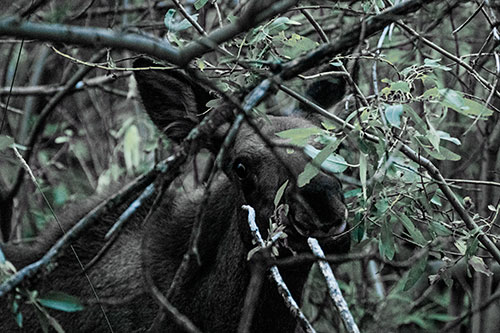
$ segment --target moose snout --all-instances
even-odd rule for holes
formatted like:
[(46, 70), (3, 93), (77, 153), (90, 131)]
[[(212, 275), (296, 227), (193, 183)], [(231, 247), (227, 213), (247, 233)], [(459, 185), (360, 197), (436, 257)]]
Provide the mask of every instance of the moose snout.
[(346, 225), (347, 210), (343, 198), (340, 182), (335, 178), (320, 174), (303, 187), (299, 188), (297, 192), (298, 201), (294, 217), (296, 229), (305, 236), (311, 236), (321, 238), (332, 236), (341, 233), (345, 231)]

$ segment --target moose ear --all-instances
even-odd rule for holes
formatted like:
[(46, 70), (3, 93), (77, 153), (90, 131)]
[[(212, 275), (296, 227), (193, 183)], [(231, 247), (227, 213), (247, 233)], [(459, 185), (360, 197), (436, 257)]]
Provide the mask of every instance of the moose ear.
[[(305, 91), (305, 97), (322, 108), (327, 109), (341, 101), (345, 92), (346, 83), (344, 77), (329, 77), (329, 78), (317, 80), (308, 85)], [(300, 103), (298, 109), (293, 110), (294, 114), (309, 120), (321, 128), (321, 122), (325, 121), (324, 117), (320, 115), (311, 107), (303, 103)]]
[[(201, 115), (206, 111), (206, 104), (211, 98), (209, 92), (181, 71), (176, 69), (168, 70), (158, 70), (150, 69), (134, 71), (134, 75), (137, 82), (138, 90), (145, 108), (150, 117), (157, 127), (171, 139), (176, 142), (182, 141), (190, 131), (194, 127), (198, 124), (201, 119)], [(158, 65), (145, 58), (139, 58), (133, 64), (134, 68), (146, 68)]]
[(330, 77), (330, 78), (318, 80), (309, 85), (306, 91), (306, 97), (320, 106), (326, 109), (330, 107), (340, 101), (343, 97), (345, 93), (345, 89), (346, 83), (344, 77)]

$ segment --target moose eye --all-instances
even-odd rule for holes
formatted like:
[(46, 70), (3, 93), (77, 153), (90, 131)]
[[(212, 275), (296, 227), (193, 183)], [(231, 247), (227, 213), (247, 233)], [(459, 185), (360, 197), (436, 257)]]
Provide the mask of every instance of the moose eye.
[(248, 172), (247, 168), (243, 163), (239, 162), (236, 162), (234, 166), (234, 170), (239, 179), (244, 179), (248, 176)]

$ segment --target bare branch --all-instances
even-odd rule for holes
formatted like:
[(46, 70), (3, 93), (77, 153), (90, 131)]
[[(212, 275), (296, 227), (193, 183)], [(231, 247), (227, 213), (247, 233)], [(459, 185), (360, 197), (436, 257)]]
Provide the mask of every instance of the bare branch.
[(76, 44), (92, 47), (111, 47), (145, 53), (176, 64), (180, 63), (179, 51), (169, 44), (163, 43), (155, 39), (142, 36), (111, 31), (108, 29), (85, 27), (71, 26), (58, 24), (34, 23), (20, 20), (14, 17), (10, 17), (0, 20), (0, 35), (28, 38), (33, 38), (46, 41)]
[[(42, 96), (53, 95), (62, 91), (65, 90), (65, 85), (60, 86), (50, 85), (35, 85), (37, 86), (19, 87), (13, 87), (11, 92), (8, 87), (0, 88), (0, 96), (5, 96), (10, 94), (12, 96)], [(131, 75), (131, 72), (125, 72), (123, 73), (117, 73), (113, 75), (105, 75), (87, 79), (84, 79), (78, 82), (71, 88), (71, 92), (83, 91), (87, 87), (92, 88), (99, 87), (103, 84), (115, 82), (118, 79), (128, 77)]]
[[(270, 266), (271, 276), (276, 283), (280, 294), (282, 296), (286, 306), (289, 308), (291, 313), (298, 321), (302, 328), (305, 332), (310, 333), (316, 332), (303, 313), (291, 294), (288, 288), (284, 282), (279, 271), (277, 267), (273, 265), (274, 266)], [(263, 239), (261, 235), (258, 227), (255, 221), (255, 210), (251, 206), (245, 205), (241, 207), (248, 212), (248, 222), (254, 241), (260, 246), (264, 248), (266, 247)]]
[(126, 49), (147, 54), (183, 67), (196, 57), (210, 51), (223, 42), (228, 40), (267, 19), (284, 11), (294, 5), (298, 0), (283, 0), (273, 4), (263, 11), (256, 13), (249, 11), (239, 19), (228, 25), (213, 32), (208, 35), (190, 43), (181, 49), (176, 48), (169, 44), (151, 37), (146, 37), (138, 35), (111, 31), (107, 29), (82, 27), (57, 24), (42, 24), (23, 21), (18, 18), (10, 17), (0, 20), (0, 35), (27, 38), (33, 38), (48, 41), (82, 45), (92, 47), (111, 47), (119, 49)]
[(360, 332), (350, 312), (347, 304), (345, 300), (342, 295), (340, 288), (336, 280), (332, 270), (329, 264), (325, 260), (325, 255), (318, 242), (315, 238), (308, 238), (308, 243), (313, 253), (320, 259), (321, 259), (318, 263), (327, 283), (328, 291), (331, 298), (341, 317), (347, 332), (354, 333), (358, 333)]

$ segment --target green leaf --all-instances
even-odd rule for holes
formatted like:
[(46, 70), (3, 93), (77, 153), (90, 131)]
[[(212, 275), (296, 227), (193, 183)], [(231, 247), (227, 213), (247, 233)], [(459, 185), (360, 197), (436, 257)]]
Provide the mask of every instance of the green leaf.
[[(181, 20), (183, 21), (177, 22), (175, 21), (174, 17), (176, 13), (176, 9), (169, 9), (165, 15), (164, 18), (164, 24), (169, 31), (172, 32), (176, 32), (187, 29), (187, 28), (191, 27), (191, 23), (186, 19)], [(198, 14), (197, 14), (190, 15), (191, 18), (196, 21), (198, 16)]]
[(326, 171), (332, 173), (340, 173), (346, 170), (348, 166), (347, 162), (345, 160), (342, 156), (338, 154), (332, 153), (321, 163), (321, 168)]
[(334, 173), (339, 173), (345, 171), (347, 168), (347, 163), (342, 156), (333, 153), (338, 147), (341, 141), (339, 140), (331, 141), (331, 142), (320, 151), (310, 145), (304, 146), (304, 152), (313, 159), (311, 162), (307, 163), (302, 173), (298, 175), (297, 184), (300, 188), (308, 183), (308, 182), (319, 173), (318, 166), (319, 166), (326, 171)]
[(319, 169), (314, 165), (310, 162), (308, 163), (307, 163), (303, 170), (299, 175), (297, 179), (297, 185), (298, 187), (302, 187), (309, 183), (311, 179), (315, 177), (319, 172)]
[(335, 130), (337, 127), (336, 125), (328, 121), (324, 121), (326, 122), (321, 122), (322, 127), (329, 131)]
[(425, 123), (415, 111), (410, 107), (405, 107), (405, 111), (408, 115), (413, 121), (415, 125), (415, 129), (420, 133), (423, 135), (425, 135), (427, 131), (427, 127)]
[(9, 147), (11, 147), (14, 143), (15, 142), (13, 138), (9, 136), (5, 135), (0, 135), (0, 151), (2, 151)]
[(400, 103), (396, 105), (387, 105), (385, 109), (385, 116), (390, 125), (394, 127), (400, 128), (401, 120), (401, 116), (403, 113), (403, 107)]
[(431, 199), (430, 202), (438, 206), (442, 206), (442, 204), (440, 198), (436, 193)]
[(467, 109), (468, 114), (469, 114), (473, 116), (483, 116), (487, 117), (492, 115), (494, 112), (490, 109), (485, 106), (481, 103), (479, 103), (470, 99), (464, 99), (465, 106), (468, 107), (468, 111)]
[(399, 91), (405, 93), (409, 93), (410, 91), (410, 87), (408, 82), (404, 81), (395, 81), (397, 82), (392, 82), (390, 85), (391, 90), (395, 91)]
[(87, 146), (81, 141), (76, 141), (75, 143), (71, 145), (71, 149), (74, 153), (77, 158), (83, 161), (87, 159), (89, 155), (89, 152)]
[(286, 37), (284, 31), (281, 31), (280, 34), (273, 37), (273, 41), (280, 43), (284, 46), (280, 48), (280, 52), (283, 56), (291, 58), (295, 58), (301, 54), (316, 48), (319, 44), (311, 39), (294, 33), (290, 37)]
[(439, 59), (430, 59), (426, 58), (425, 60), (424, 58), (424, 64), (426, 67), (430, 67), (436, 69), (440, 69), (445, 71), (449, 71), (452, 69), (444, 65), (439, 64), (440, 60), (441, 61), (440, 57)]
[(449, 236), (453, 233), (450, 230), (440, 223), (435, 221), (431, 221), (429, 225), (430, 229), (438, 236), (447, 237), (445, 236)]
[(360, 224), (360, 225), (353, 230), (351, 234), (352, 239), (356, 242), (358, 243), (362, 241), (364, 237), (364, 230), (365, 232), (363, 225)]
[(411, 237), (413, 241), (420, 245), (425, 245), (427, 242), (425, 238), (419, 229), (415, 227), (415, 226), (412, 221), (409, 217), (402, 213), (397, 215), (399, 219)]
[(467, 250), (467, 247), (465, 241), (462, 239), (457, 239), (454, 244), (455, 246), (458, 250), (461, 255), (465, 255)]
[(52, 291), (41, 297), (37, 299), (39, 303), (45, 307), (54, 309), (66, 312), (74, 312), (83, 310), (84, 308), (80, 301), (77, 297), (69, 295), (62, 292)]
[(423, 97), (426, 99), (435, 99), (440, 97), (439, 89), (435, 87), (430, 89), (429, 89), (424, 92)]
[(439, 89), (439, 92), (442, 98), (441, 103), (442, 105), (467, 116), (482, 116), (487, 117), (492, 115), (494, 112), (482, 104), (469, 99), (465, 99), (461, 93), (457, 91), (450, 89)]
[(385, 213), (389, 207), (389, 203), (386, 198), (382, 198), (375, 203), (375, 207), (377, 208), (376, 216), (381, 216), (385, 214)]
[(60, 144), (65, 143), (70, 141), (70, 137), (66, 136), (61, 136), (57, 137), (54, 141), (56, 144)]
[(382, 223), (379, 244), (379, 252), (381, 256), (387, 258), (388, 260), (392, 260), (396, 251), (395, 252), (395, 247), (394, 238), (392, 232), (392, 226), (389, 219), (385, 219)]
[(52, 192), (54, 203), (55, 205), (60, 206), (62, 205), (68, 200), (69, 196), (69, 192), (66, 186), (62, 183), (57, 185), (57, 186), (53, 188)]
[(359, 169), (360, 179), (362, 187), (363, 195), (364, 200), (366, 201), (367, 197), (366, 185), (367, 175), (367, 154), (363, 153), (359, 153)]
[(461, 145), (461, 141), (459, 139), (452, 137), (451, 136), (449, 133), (442, 131), (438, 130), (436, 131), (440, 138), (440, 139), (451, 142), (457, 145)]
[(21, 312), (17, 312), (16, 315), (15, 319), (18, 326), (18, 327), (22, 328), (23, 326), (23, 316)]
[(274, 202), (275, 207), (277, 207), (282, 197), (287, 186), (289, 181), (287, 179), (281, 186), (278, 190), (275, 197)]
[(290, 25), (301, 25), (301, 23), (290, 19), (287, 17), (278, 17), (267, 27), (268, 31), (267, 31), (269, 35), (273, 36), (284, 30), (288, 29)]
[(440, 137), (439, 135), (434, 128), (430, 121), (427, 120), (428, 127), (429, 129), (426, 135), (427, 138), (434, 148), (435, 150), (440, 151)]
[(425, 271), (428, 257), (429, 256), (425, 255), (417, 261), (412, 267), (409, 272), (408, 275), (406, 282), (404, 286), (403, 291), (407, 291), (413, 287), (418, 281), (422, 276)]
[(425, 151), (427, 153), (432, 157), (439, 160), (446, 160), (457, 161), (461, 159), (461, 156), (456, 154), (448, 149), (442, 146), (439, 147), (439, 151), (435, 150), (433, 147), (428, 145), (424, 142), (422, 142), (422, 140), (426, 141), (426, 138), (419, 137), (415, 137), (416, 141)]
[(315, 127), (309, 128), (297, 128), (291, 129), (276, 133), (276, 135), (280, 137), (285, 139), (289, 139), (291, 144), (299, 146), (305, 146), (311, 136), (320, 134), (324, 131)]
[(203, 7), (205, 6), (208, 1), (209, 0), (196, 0), (194, 4), (194, 8), (198, 11), (199, 10)]
[(479, 244), (479, 240), (478, 237), (479, 233), (477, 233), (471, 237), (468, 238), (467, 241), (465, 256), (467, 257), (471, 257), (475, 255), (477, 252)]
[(65, 333), (64, 329), (62, 327), (59, 323), (55, 318), (51, 316), (47, 313), (46, 315), (50, 325), (54, 328), (56, 332), (61, 333)]
[(468, 263), (473, 267), (475, 271), (486, 275), (488, 276), (492, 276), (493, 274), (486, 264), (485, 264), (483, 259), (480, 257), (474, 255), (469, 259)]
[(124, 141), (124, 156), (126, 168), (128, 173), (132, 174), (134, 169), (138, 169), (140, 162), (140, 154), (141, 156), (140, 148), (140, 144), (141, 140), (138, 129), (135, 125), (131, 125), (125, 132)]
[(440, 148), (439, 152), (434, 151), (426, 150), (431, 156), (439, 160), (444, 160), (457, 161), (461, 159), (461, 156), (442, 146), (440, 146)]
[(456, 111), (465, 114), (467, 114), (466, 109), (467, 111), (467, 106), (465, 105), (465, 101), (461, 93), (451, 89), (446, 88), (442, 89), (439, 89), (439, 92), (442, 98), (442, 99), (441, 103), (445, 106), (451, 108)]

